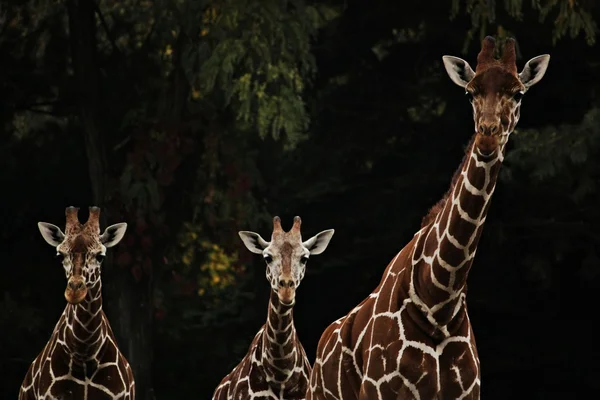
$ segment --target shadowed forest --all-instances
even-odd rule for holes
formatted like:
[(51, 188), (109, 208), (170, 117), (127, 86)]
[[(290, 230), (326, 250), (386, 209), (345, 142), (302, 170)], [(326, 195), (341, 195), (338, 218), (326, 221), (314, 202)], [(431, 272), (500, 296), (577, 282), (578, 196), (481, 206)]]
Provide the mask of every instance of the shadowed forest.
[(65, 274), (53, 251), (42, 238), (36, 224), (40, 220), (64, 227), (65, 206), (81, 207), (80, 217), (85, 222), (88, 205), (102, 207), (101, 227), (127, 221), (126, 237), (107, 253), (102, 272), (104, 307), (120, 346), (135, 374), (138, 399), (209, 399), (220, 380), (240, 361), (266, 317), (270, 289), (263, 260), (245, 248), (236, 232), (249, 229), (269, 238), (275, 214), (288, 231), (295, 215), (301, 215), (303, 238), (331, 228), (336, 231), (326, 252), (308, 262), (294, 311), (296, 329), (312, 363), (322, 330), (362, 301), (377, 285), (387, 264), (419, 229), (421, 220), (446, 191), (473, 132), (472, 110), (463, 90), (450, 81), (442, 64), (442, 55), (460, 56), (474, 65), (484, 36), (516, 38), (518, 68), (537, 54), (552, 55), (545, 78), (524, 95), (520, 122), (513, 132), (469, 280), (467, 301), (481, 359), (482, 399), (583, 399), (600, 392), (598, 335), (595, 329), (600, 282), (600, 83), (599, 4), (591, 0), (482, 0), (422, 1), (184, 0), (4, 0), (0, 6), (0, 182), (2, 278), (0, 282), (0, 399), (15, 399), (29, 365), (45, 345), (65, 305)]

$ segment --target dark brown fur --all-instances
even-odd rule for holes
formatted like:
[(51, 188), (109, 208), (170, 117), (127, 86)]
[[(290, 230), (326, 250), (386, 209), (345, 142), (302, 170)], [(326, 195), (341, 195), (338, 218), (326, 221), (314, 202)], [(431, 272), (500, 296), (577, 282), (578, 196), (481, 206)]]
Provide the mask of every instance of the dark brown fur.
[(300, 231), (301, 221), (299, 217), (294, 218), (294, 224), (290, 232), (284, 232), (279, 218), (275, 216), (271, 242), (263, 250), (279, 261), (279, 267), (274, 267), (273, 260), (267, 266), (267, 278), (272, 284), (266, 322), (254, 338), (245, 356), (230, 373), (223, 378), (215, 390), (212, 400), (235, 400), (239, 399), (250, 400), (275, 399), (280, 400), (303, 400), (306, 394), (311, 367), (302, 345), (297, 335), (293, 321), (293, 307), (295, 299), (295, 287), (300, 283), (295, 279), (294, 264), (299, 257), (298, 252), (303, 246)]
[(421, 228), (388, 265), (379, 284), (369, 296), (346, 315), (331, 324), (323, 333), (318, 345), (307, 400), (349, 400), (420, 399), (434, 400), (459, 398), (473, 400), (480, 399), (480, 369), (476, 343), (468, 316), (466, 300), (466, 282), (484, 226), (504, 154), (504, 146), (518, 119), (519, 102), (513, 99), (514, 92), (525, 88), (518, 79), (514, 62), (514, 42), (507, 42), (502, 60), (493, 60), (494, 41), (489, 38), (484, 41), (478, 60), (475, 77), (467, 84), (460, 74), (466, 70), (471, 78), (470, 68), (464, 68), (464, 63), (454, 58), (445, 58), (447, 70), (454, 82), (473, 94), (475, 130), (460, 166), (455, 172), (449, 189), (422, 220)]
[[(19, 400), (73, 399), (102, 400), (114, 399), (135, 400), (135, 385), (132, 371), (127, 361), (118, 349), (115, 338), (107, 318), (102, 309), (100, 265), (91, 266), (85, 260), (89, 257), (94, 257), (102, 249), (97, 222), (98, 208), (91, 208), (88, 223), (81, 225), (77, 219), (77, 209), (69, 207), (66, 211), (67, 222), (65, 230), (65, 239), (56, 249), (71, 261), (72, 268), (69, 278), (69, 283), (80, 282), (85, 285), (83, 289), (73, 290), (67, 285), (65, 296), (69, 302), (55, 327), (50, 340), (29, 367), (19, 392)], [(84, 385), (80, 383), (87, 380), (93, 383)]]
[[(277, 295), (272, 290), (270, 298), (267, 320), (253, 340), (245, 357), (228, 375), (223, 378), (213, 395), (213, 400), (247, 399), (252, 400), (266, 399), (291, 400), (297, 400), (304, 399), (307, 388), (311, 367), (304, 350), (297, 336), (293, 323), (293, 307), (281, 304)], [(250, 392), (264, 392), (269, 391), (271, 396), (251, 397)], [(290, 376), (282, 372), (285, 370), (293, 370), (297, 370)], [(295, 353), (294, 357), (284, 358), (284, 356)], [(252, 360), (258, 360), (262, 365), (255, 364)]]

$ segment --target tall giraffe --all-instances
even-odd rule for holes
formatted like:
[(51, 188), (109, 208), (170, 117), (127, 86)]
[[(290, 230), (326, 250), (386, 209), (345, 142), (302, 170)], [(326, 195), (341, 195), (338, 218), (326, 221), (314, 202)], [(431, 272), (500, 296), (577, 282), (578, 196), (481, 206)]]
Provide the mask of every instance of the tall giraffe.
[(464, 89), (473, 108), (475, 131), (461, 166), (455, 174), (447, 194), (431, 209), (413, 238), (394, 258), (385, 270), (382, 280), (374, 291), (348, 314), (334, 322), (324, 331), (318, 345), (316, 361), (311, 376), (308, 400), (357, 399), (478, 399), (480, 395), (480, 365), (475, 341), (466, 306), (466, 280), (473, 261), (504, 155), (505, 145), (519, 118), (521, 99), (526, 91), (544, 76), (550, 57), (543, 54), (528, 61), (521, 73), (517, 73), (514, 39), (507, 39), (501, 60), (493, 57), (495, 41), (489, 36), (484, 39), (474, 72), (467, 62), (457, 57), (443, 56), (443, 64), (452, 81)]
[(227, 400), (240, 399), (249, 400), (267, 399), (290, 400), (305, 399), (311, 368), (303, 347), (297, 336), (293, 320), (293, 307), (295, 303), (295, 292), (304, 276), (307, 262), (310, 256), (321, 254), (327, 247), (334, 233), (333, 229), (323, 231), (303, 242), (300, 231), (301, 218), (295, 216), (293, 226), (289, 232), (283, 231), (279, 217), (274, 217), (271, 242), (267, 242), (257, 233), (246, 231), (239, 232), (240, 237), (251, 252), (262, 255), (267, 265), (266, 275), (271, 287), (271, 291), (267, 320), (255, 336), (245, 357), (220, 383), (213, 396), (213, 400)]
[(101, 264), (107, 248), (115, 246), (124, 236), (128, 224), (121, 223), (110, 226), (101, 234), (99, 224), (100, 208), (90, 206), (88, 221), (82, 225), (77, 217), (79, 208), (67, 207), (65, 234), (57, 226), (44, 222), (38, 222), (39, 230), (47, 243), (56, 248), (56, 255), (63, 265), (68, 282), (64, 295), (68, 302), (47, 344), (31, 365), (21, 386), (19, 400), (74, 399), (99, 400), (112, 399), (134, 400), (135, 396), (135, 383), (130, 366), (119, 350), (108, 320), (102, 309), (101, 280)]

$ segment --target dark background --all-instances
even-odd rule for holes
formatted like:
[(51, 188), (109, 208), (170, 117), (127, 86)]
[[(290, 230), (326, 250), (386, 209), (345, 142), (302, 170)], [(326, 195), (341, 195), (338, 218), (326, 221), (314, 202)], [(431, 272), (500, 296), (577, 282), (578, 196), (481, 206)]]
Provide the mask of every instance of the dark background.
[(600, 283), (600, 161), (600, 46), (596, 43), (600, 8), (591, 1), (343, 1), (313, 3), (267, 0), (98, 1), (83, 0), (33, 1), (6, 0), (0, 7), (0, 248), (2, 271), (0, 282), (0, 399), (14, 399), (28, 366), (46, 342), (65, 304), (63, 271), (35, 225), (40, 220), (64, 226), (64, 207), (80, 206), (83, 221), (90, 205), (102, 206), (103, 226), (123, 221), (130, 224), (124, 240), (110, 253), (103, 270), (105, 312), (135, 373), (139, 399), (209, 399), (217, 383), (242, 359), (254, 334), (265, 321), (269, 291), (262, 260), (242, 247), (237, 230), (253, 230), (269, 238), (272, 216), (279, 215), (288, 230), (294, 215), (302, 216), (304, 238), (331, 227), (337, 231), (325, 253), (311, 259), (297, 297), (296, 328), (312, 362), (319, 337), (328, 324), (348, 312), (375, 288), (387, 263), (411, 239), (426, 212), (445, 192), (473, 130), (471, 109), (462, 91), (449, 80), (440, 61), (445, 54), (463, 57), (473, 65), (484, 35), (517, 38), (519, 70), (534, 55), (552, 54), (546, 77), (524, 96), (521, 121), (513, 135), (469, 281), (468, 303), (482, 364), (483, 399), (584, 399), (600, 391), (596, 321)]

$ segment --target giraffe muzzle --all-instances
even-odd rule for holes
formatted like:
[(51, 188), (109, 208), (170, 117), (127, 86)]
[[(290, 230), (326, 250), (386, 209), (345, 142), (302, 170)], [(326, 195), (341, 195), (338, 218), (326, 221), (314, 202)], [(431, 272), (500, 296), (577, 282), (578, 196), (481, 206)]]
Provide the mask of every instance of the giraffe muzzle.
[(500, 134), (502, 130), (501, 129), (500, 123), (483, 121), (479, 125), (478, 129), (478, 133), (485, 136), (491, 136)]
[(65, 297), (68, 302), (72, 304), (77, 304), (81, 302), (85, 298), (87, 294), (87, 289), (85, 281), (82, 277), (73, 277), (68, 280), (66, 291), (65, 289)]
[(293, 305), (295, 301), (295, 292), (296, 286), (295, 282), (291, 279), (280, 279), (278, 283), (278, 291), (277, 291), (280, 302), (284, 305), (289, 306)]
[(500, 135), (489, 135), (477, 134), (475, 141), (475, 145), (476, 145), (480, 155), (487, 157), (493, 156), (500, 145)]

